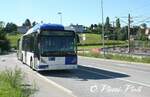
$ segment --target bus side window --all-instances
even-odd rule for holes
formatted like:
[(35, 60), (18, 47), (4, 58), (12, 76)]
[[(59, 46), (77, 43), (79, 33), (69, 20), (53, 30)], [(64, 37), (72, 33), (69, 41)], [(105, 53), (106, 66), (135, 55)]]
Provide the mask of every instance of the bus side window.
[(34, 52), (34, 35), (31, 35), (30, 38), (30, 51), (33, 52)]

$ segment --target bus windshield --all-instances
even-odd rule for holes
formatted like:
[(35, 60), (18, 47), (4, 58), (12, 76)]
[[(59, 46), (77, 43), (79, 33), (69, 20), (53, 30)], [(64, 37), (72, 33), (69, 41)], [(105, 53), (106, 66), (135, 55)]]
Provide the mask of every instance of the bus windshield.
[(52, 52), (50, 53), (55, 52), (74, 52), (76, 48), (75, 44), (75, 40), (73, 36), (41, 36), (40, 41), (40, 50), (42, 54), (45, 53)]

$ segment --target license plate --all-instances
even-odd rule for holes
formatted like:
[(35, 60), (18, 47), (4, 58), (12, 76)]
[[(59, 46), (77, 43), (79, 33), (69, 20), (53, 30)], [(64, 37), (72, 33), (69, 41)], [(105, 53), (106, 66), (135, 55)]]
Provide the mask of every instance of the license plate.
[(55, 57), (49, 57), (49, 61), (55, 61)]

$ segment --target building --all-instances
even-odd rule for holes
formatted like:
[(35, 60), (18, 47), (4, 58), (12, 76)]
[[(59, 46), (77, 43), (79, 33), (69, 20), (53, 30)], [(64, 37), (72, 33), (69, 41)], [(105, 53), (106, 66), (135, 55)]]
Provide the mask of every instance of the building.
[(17, 28), (17, 32), (21, 32), (19, 33), (24, 34), (28, 31), (29, 27), (23, 26), (18, 26)]
[(146, 36), (147, 35), (150, 35), (150, 28), (147, 28), (145, 31)]
[(150, 28), (147, 28), (145, 32), (145, 33), (148, 37), (149, 41), (150, 39)]
[(76, 31), (74, 32), (83, 33), (85, 31), (85, 27), (82, 25), (75, 24), (77, 25), (70, 24), (72, 25), (69, 26), (65, 28), (70, 29)]

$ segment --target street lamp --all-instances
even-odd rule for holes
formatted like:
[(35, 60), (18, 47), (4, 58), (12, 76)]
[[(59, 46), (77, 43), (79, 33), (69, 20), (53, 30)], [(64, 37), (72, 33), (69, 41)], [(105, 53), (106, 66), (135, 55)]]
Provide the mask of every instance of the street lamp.
[(56, 13), (60, 16), (60, 24), (62, 24), (62, 12), (61, 12)]
[(104, 58), (105, 56), (105, 40), (104, 36), (105, 38), (104, 25), (104, 21), (103, 8), (103, 0), (101, 0), (101, 8), (102, 20), (102, 37), (103, 41), (102, 39), (103, 44), (103, 48)]

